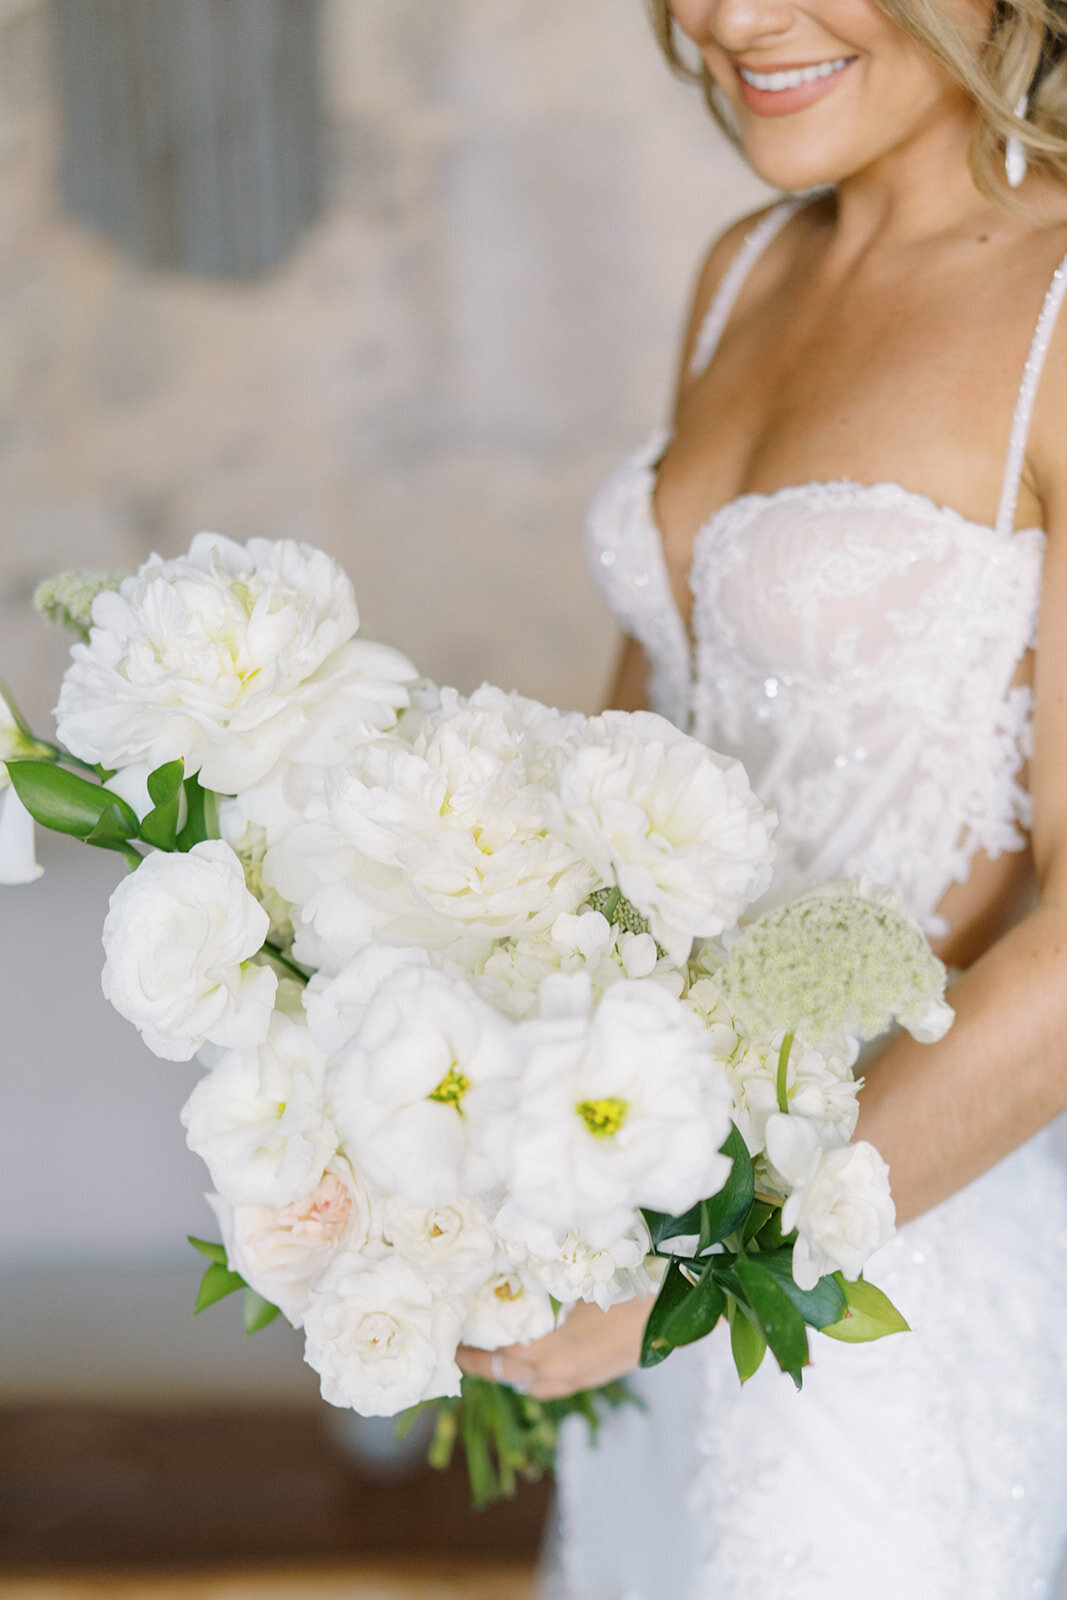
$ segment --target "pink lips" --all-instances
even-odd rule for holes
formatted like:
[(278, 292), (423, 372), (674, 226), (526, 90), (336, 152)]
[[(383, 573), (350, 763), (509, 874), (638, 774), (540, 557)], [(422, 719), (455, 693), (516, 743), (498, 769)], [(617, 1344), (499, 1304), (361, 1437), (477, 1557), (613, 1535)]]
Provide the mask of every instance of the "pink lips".
[(853, 58), (847, 65), (825, 77), (782, 90), (760, 90), (744, 80), (739, 71), (740, 65), (764, 75), (772, 72), (795, 71), (817, 63), (789, 63), (779, 62), (767, 64), (734, 63), (741, 98), (746, 107), (758, 115), (771, 117), (788, 115), (806, 108), (833, 91), (848, 75), (857, 58)]

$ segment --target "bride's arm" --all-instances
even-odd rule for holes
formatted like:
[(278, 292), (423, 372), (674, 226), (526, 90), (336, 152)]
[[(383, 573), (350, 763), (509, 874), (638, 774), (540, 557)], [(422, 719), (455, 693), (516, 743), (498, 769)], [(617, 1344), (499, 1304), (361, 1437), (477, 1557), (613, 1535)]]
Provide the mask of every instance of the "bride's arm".
[(1034, 749), (1030, 769), (1033, 816), (1032, 843), (1039, 892), (1035, 909), (973, 964), (950, 991), (957, 1021), (936, 1046), (919, 1046), (903, 1035), (881, 1053), (861, 1095), (858, 1137), (869, 1139), (888, 1160), (899, 1220), (907, 1221), (967, 1184), (1067, 1109), (1067, 466), (1059, 423), (1067, 403), (1067, 328), (1062, 327), (1042, 386), (1032, 460), (1048, 529), (1034, 679)]

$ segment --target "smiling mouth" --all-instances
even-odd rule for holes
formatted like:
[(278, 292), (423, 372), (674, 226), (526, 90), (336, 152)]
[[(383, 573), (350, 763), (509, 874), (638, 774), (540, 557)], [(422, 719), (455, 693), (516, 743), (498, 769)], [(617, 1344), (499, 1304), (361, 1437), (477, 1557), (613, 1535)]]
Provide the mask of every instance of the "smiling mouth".
[(738, 65), (736, 70), (741, 80), (752, 88), (764, 93), (779, 93), (804, 86), (835, 75), (851, 64), (857, 57), (849, 56), (808, 66), (763, 73)]

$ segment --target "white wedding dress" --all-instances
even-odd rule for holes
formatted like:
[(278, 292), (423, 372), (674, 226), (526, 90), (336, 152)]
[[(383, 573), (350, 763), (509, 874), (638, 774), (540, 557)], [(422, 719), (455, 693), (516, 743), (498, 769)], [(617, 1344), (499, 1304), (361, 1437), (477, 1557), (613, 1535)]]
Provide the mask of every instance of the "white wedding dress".
[[(647, 1409), (619, 1412), (590, 1449), (581, 1423), (568, 1427), (560, 1460), (560, 1538), (546, 1592), (566, 1600), (1022, 1600), (1051, 1595), (1067, 1524), (1067, 1182), (1044, 1134), (928, 1215), (907, 1225), (867, 1269), (908, 1317), (912, 1333), (852, 1347), (813, 1335), (813, 1363), (799, 1395), (769, 1360), (741, 1392), (723, 1329), (633, 1380)], [(967, 876), (973, 854), (1022, 848), (1030, 805), (1020, 779), (1030, 733), (1031, 691), (1011, 685), (1017, 664), (1034, 640), (1044, 540), (1040, 529), (1013, 530), (1018, 486), (1037, 380), (1067, 281), (1061, 266), (1049, 290), (1022, 381), (996, 524), (984, 527), (895, 484), (816, 483), (738, 498), (699, 530), (691, 570), (695, 654), (671, 592), (651, 505), (656, 467), (669, 436), (661, 431), (623, 463), (594, 500), (589, 519), (590, 562), (609, 603), (651, 660), (653, 708), (745, 764), (757, 792), (779, 809), (779, 887), (856, 873), (896, 887), (932, 932), (944, 890)], [(710, 360), (747, 270), (803, 200), (786, 201), (750, 232), (709, 311), (693, 361), (698, 371)]]

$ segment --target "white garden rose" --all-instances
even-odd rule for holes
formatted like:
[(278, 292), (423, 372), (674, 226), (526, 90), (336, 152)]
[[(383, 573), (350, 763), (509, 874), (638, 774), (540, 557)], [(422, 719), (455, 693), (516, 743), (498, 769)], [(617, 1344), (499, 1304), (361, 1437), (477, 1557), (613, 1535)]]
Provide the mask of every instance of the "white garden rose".
[(643, 1206), (676, 1214), (720, 1189), (729, 1175), (730, 1161), (719, 1152), (730, 1130), (731, 1093), (694, 1012), (652, 982), (623, 980), (606, 990), (597, 1003), (586, 974), (549, 978), (542, 987), (539, 1014), (516, 1027), (523, 1063), (508, 1185), (520, 1209), (561, 1232), (576, 1227), (594, 1247), (605, 1246), (632, 1226), (634, 1210)]
[(380, 1218), (378, 1201), (342, 1158), (335, 1157), (314, 1188), (300, 1199), (283, 1206), (245, 1204), (234, 1206), (217, 1193), (206, 1196), (219, 1222), (229, 1267), (266, 1299), (279, 1307), (293, 1327), (301, 1326), (313, 1287), (341, 1249), (370, 1261), (385, 1253), (378, 1231)]
[(685, 962), (695, 936), (715, 936), (733, 926), (743, 909), (769, 886), (774, 853), (771, 835), (776, 817), (753, 794), (741, 764), (719, 755), (654, 713), (608, 712), (590, 721), (576, 749), (563, 766), (558, 783), (567, 836), (579, 853), (595, 867), (602, 884), (617, 884), (624, 897), (647, 919), (655, 939), (675, 962)]
[(573, 1228), (561, 1234), (542, 1223), (523, 1215), (513, 1201), (506, 1201), (495, 1219), (495, 1227), (506, 1254), (530, 1275), (558, 1301), (566, 1306), (580, 1300), (597, 1304), (603, 1310), (628, 1299), (650, 1295), (654, 1286), (644, 1263), (652, 1244), (642, 1216), (635, 1212), (631, 1226), (616, 1239), (594, 1248)]
[(769, 1120), (766, 1131), (767, 1156), (792, 1190), (782, 1208), (782, 1232), (798, 1231), (793, 1253), (793, 1276), (799, 1287), (811, 1290), (821, 1276), (840, 1270), (848, 1280), (857, 1280), (871, 1255), (890, 1241), (895, 1231), (895, 1210), (890, 1191), (888, 1166), (873, 1146), (865, 1142), (841, 1143), (831, 1133), (820, 1137), (819, 1130), (807, 1118), (779, 1115)]
[(502, 1180), (517, 1067), (513, 1028), (468, 985), (431, 968), (406, 967), (387, 978), (369, 1004), (357, 1035), (338, 1054), (329, 1082), (329, 1107), (349, 1157), (372, 1182), (414, 1205), (430, 1206), (487, 1190)]
[(261, 1045), (223, 1052), (209, 1073), (196, 1084), (181, 1113), (189, 1147), (205, 1161), (216, 1189), (233, 1205), (284, 1205), (304, 1198), (317, 1184), (338, 1146), (338, 1135), (325, 1110), (325, 1079), (327, 1060), (304, 1023), (277, 1010), (271, 1019), (267, 1037)]
[(167, 562), (154, 555), (115, 592), (103, 592), (94, 599), (89, 642), (74, 644), (57, 709), (58, 737), (80, 759), (114, 768), (184, 759), (187, 773), (198, 773), (205, 787), (228, 795), (258, 783), (283, 755), (325, 766), (347, 754), (355, 726), (366, 734), (392, 726), (416, 671), (406, 659), (388, 647), (355, 639), (359, 619), (352, 586), (342, 569), (323, 553), (292, 541), (251, 540), (244, 547), (212, 533), (197, 534), (187, 555)]
[(382, 1235), (386, 1243), (436, 1288), (451, 1295), (461, 1295), (475, 1289), (485, 1281), (496, 1256), (497, 1244), (488, 1209), (482, 1201), (460, 1197), (429, 1208), (411, 1206), (387, 1196), (382, 1207)]
[(206, 1042), (237, 1049), (253, 1048), (266, 1038), (278, 983), (273, 971), (252, 961), (269, 933), (269, 917), (247, 889), (241, 863), (229, 845), (210, 839), (184, 854), (151, 854), (113, 892), (102, 935), (106, 958), (102, 978), (103, 992), (119, 1012), (137, 1027), (149, 1048), (164, 1059), (189, 1060)]
[(548, 1291), (529, 1274), (517, 1267), (512, 1266), (491, 1274), (470, 1298), (462, 1333), (462, 1342), (475, 1348), (492, 1350), (516, 1343), (527, 1343), (545, 1336), (557, 1326), (557, 1314)]
[(449, 1299), (434, 1294), (423, 1277), (396, 1256), (368, 1268), (362, 1257), (343, 1251), (312, 1290), (304, 1319), (306, 1361), (320, 1374), (322, 1398), (336, 1406), (352, 1408), (365, 1416), (391, 1416), (423, 1400), (459, 1395), (461, 1374), (454, 1358), (461, 1327), (461, 1314)]

